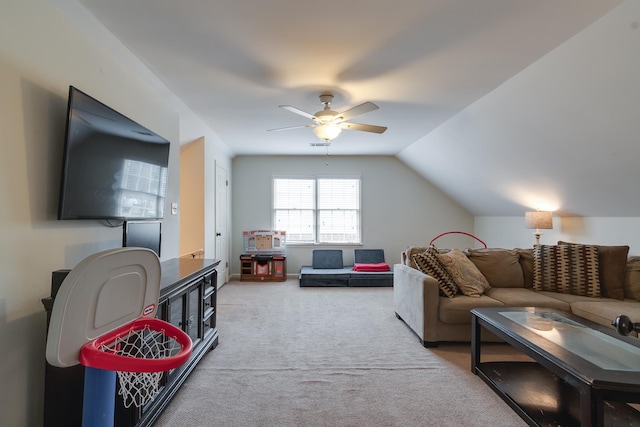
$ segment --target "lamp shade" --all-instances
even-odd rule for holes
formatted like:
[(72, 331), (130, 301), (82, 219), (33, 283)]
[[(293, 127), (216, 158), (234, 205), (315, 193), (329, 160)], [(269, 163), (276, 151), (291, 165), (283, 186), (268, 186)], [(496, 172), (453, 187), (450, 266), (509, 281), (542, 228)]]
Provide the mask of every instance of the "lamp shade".
[(529, 211), (525, 213), (525, 218), (526, 228), (533, 229), (553, 229), (552, 212), (548, 211)]

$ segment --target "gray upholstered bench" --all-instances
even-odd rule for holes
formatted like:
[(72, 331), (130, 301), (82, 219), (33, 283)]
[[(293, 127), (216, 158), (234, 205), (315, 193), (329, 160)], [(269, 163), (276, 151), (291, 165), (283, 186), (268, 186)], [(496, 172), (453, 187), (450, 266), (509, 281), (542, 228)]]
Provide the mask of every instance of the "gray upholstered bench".
[[(352, 266), (343, 266), (342, 249), (322, 249), (313, 251), (312, 258), (312, 266), (302, 266), (299, 277), (301, 287), (331, 286), (336, 287), (344, 286), (379, 287), (393, 287), (393, 271), (354, 271)], [(384, 263), (384, 251), (380, 249), (354, 249), (354, 264), (375, 264)]]

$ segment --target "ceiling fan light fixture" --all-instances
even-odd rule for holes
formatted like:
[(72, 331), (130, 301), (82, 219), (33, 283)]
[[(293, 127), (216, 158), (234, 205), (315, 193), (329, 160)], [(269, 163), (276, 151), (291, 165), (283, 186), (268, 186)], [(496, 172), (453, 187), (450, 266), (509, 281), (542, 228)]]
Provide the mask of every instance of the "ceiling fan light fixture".
[(289, 105), (280, 105), (279, 107), (287, 110), (295, 114), (311, 119), (312, 123), (305, 125), (285, 127), (285, 128), (270, 129), (270, 131), (274, 131), (303, 128), (312, 128), (315, 135), (326, 143), (338, 137), (343, 129), (368, 132), (380, 134), (385, 132), (387, 128), (382, 126), (378, 126), (359, 123), (353, 123), (346, 121), (359, 115), (378, 109), (379, 107), (371, 102), (365, 102), (342, 112), (331, 110), (330, 105), (334, 95), (328, 94), (321, 94), (320, 99), (324, 107), (322, 110), (312, 114)]
[(341, 133), (342, 129), (338, 124), (334, 123), (328, 123), (324, 124), (321, 124), (313, 128), (314, 134), (320, 139), (325, 141), (329, 141), (334, 139)]

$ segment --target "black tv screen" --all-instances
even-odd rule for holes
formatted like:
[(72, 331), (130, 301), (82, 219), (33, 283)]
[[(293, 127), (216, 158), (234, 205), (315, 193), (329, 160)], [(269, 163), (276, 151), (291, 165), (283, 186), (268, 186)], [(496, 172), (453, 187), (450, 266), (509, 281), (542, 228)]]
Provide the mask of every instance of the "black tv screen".
[(123, 247), (139, 247), (151, 249), (160, 257), (161, 237), (161, 221), (144, 221), (136, 222), (126, 221), (123, 226)]
[(62, 220), (77, 219), (117, 219), (121, 220), (160, 219), (164, 217), (169, 151), (170, 142), (74, 87), (70, 85), (58, 218)]

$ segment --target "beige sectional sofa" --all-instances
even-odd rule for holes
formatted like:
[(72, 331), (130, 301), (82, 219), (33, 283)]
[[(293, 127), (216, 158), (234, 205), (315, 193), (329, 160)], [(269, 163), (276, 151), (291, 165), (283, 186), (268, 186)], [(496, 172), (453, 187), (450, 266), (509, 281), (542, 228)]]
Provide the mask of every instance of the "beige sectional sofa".
[[(442, 282), (433, 277), (440, 275), (428, 269), (421, 262), (428, 247), (410, 247), (401, 254), (401, 263), (394, 266), (394, 307), (397, 317), (405, 322), (417, 335), (425, 347), (437, 346), (439, 342), (458, 341), (469, 342), (471, 337), (471, 309), (482, 307), (511, 306), (552, 308), (566, 311), (607, 326), (620, 314), (627, 314), (633, 321), (640, 322), (640, 257), (628, 257), (628, 246), (598, 246), (589, 253), (592, 262), (585, 268), (583, 264), (580, 271), (559, 267), (556, 252), (585, 245), (570, 245), (560, 241), (561, 245), (537, 247), (535, 255), (533, 249), (470, 249), (462, 251), (473, 264), (474, 273), (462, 269), (462, 276), (472, 276), (478, 272), (487, 280), (479, 296), (472, 294), (468, 295), (459, 291), (448, 296), (443, 292), (443, 288), (448, 291)], [(584, 280), (586, 274), (590, 290), (572, 287), (576, 281)], [(483, 332), (483, 341), (499, 340), (494, 336)], [(559, 289), (557, 283), (568, 283), (571, 287)], [(438, 255), (448, 253), (448, 250), (436, 250)], [(566, 277), (568, 270), (574, 277)]]

